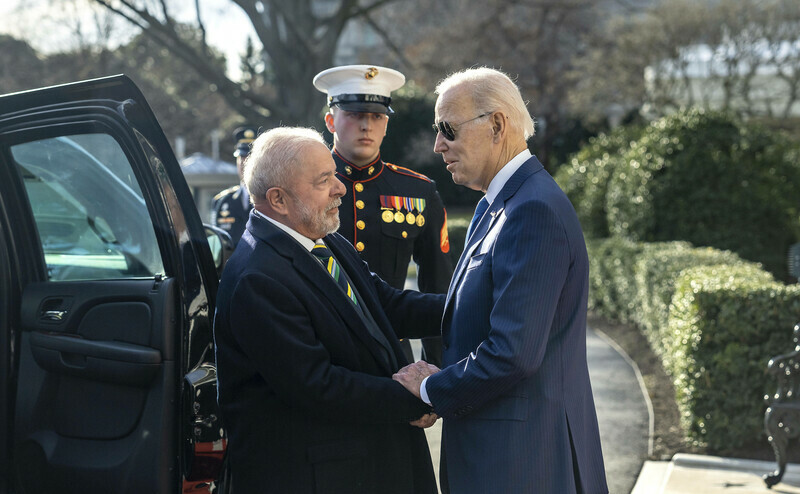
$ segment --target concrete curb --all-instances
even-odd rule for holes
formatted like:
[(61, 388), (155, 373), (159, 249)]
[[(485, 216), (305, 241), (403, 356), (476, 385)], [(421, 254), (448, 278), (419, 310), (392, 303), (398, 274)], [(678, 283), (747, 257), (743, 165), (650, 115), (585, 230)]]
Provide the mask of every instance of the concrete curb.
[[(762, 480), (762, 476), (775, 470), (777, 466), (775, 462), (756, 460), (729, 458), (680, 453), (675, 455), (671, 461), (646, 461), (630, 494), (658, 494), (668, 492), (702, 493), (717, 492), (721, 489), (739, 486), (749, 492), (797, 492), (796, 486), (800, 485), (800, 464), (789, 464), (781, 483), (772, 491), (768, 490)], [(675, 491), (676, 483), (675, 476), (686, 478), (687, 474), (694, 479), (694, 490), (686, 490), (685, 482), (680, 484), (685, 488)], [(747, 482), (742, 481), (742, 474), (747, 475)], [(738, 481), (729, 482), (735, 475)]]

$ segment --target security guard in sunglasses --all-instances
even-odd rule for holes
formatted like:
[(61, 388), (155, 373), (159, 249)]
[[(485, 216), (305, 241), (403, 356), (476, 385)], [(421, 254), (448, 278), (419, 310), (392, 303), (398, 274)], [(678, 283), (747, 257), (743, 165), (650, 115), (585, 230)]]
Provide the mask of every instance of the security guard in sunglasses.
[[(327, 94), (329, 111), (324, 118), (327, 129), (334, 135), (333, 157), (337, 167), (337, 174), (347, 190), (340, 208), (340, 233), (352, 243), (371, 269), (392, 286), (402, 289), (406, 279), (409, 262), (413, 258), (417, 265), (417, 279), (420, 292), (446, 293), (452, 273), (452, 264), (448, 253), (450, 248), (445, 210), (433, 181), (427, 177), (402, 166), (384, 162), (379, 152), (392, 111), (390, 94), (405, 84), (404, 74), (392, 69), (369, 65), (351, 65), (331, 68), (316, 74), (312, 84), (320, 91)], [(441, 338), (427, 338), (422, 341), (424, 359), (437, 366), (441, 364)], [(409, 341), (402, 341), (407, 358), (413, 362)]]
[[(241, 183), (221, 191), (213, 198), (211, 218), (211, 223), (227, 231), (236, 245), (243, 234), (252, 206), (247, 188)], [(257, 135), (257, 131), (254, 127), (244, 126), (236, 129), (233, 133), (236, 145), (233, 155), (236, 159), (237, 171), (241, 182), (243, 178), (243, 166), (245, 158), (249, 155), (252, 143)]]

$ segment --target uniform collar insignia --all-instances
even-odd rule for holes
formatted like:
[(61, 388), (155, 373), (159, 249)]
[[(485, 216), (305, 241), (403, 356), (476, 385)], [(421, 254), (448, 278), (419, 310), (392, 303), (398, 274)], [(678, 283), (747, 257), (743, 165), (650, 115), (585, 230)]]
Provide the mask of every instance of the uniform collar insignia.
[(380, 153), (373, 162), (367, 164), (362, 167), (358, 167), (341, 156), (334, 147), (332, 154), (336, 165), (337, 171), (342, 177), (352, 181), (363, 181), (378, 176), (383, 170), (385, 164), (381, 159)]

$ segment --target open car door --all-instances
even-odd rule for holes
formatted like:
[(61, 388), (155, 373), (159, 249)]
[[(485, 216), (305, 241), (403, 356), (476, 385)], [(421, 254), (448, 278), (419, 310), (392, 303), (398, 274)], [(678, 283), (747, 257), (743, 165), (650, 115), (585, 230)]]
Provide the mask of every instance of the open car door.
[(0, 96), (0, 408), (0, 493), (142, 493), (215, 492), (226, 441), (216, 404), (216, 375), (211, 324), (218, 278), (203, 226), (177, 161), (144, 96), (126, 76), (114, 77)]

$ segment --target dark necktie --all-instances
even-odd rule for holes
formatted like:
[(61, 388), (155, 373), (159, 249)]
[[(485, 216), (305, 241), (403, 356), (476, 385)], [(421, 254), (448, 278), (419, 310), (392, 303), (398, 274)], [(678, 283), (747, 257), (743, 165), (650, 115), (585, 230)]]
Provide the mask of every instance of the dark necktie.
[(333, 278), (352, 302), (358, 307), (357, 299), (354, 292), (339, 265), (328, 248), (323, 244), (315, 244), (315, 245), (310, 252), (319, 259)]
[(485, 196), (479, 201), (477, 206), (473, 217), (468, 228), (465, 239), (465, 247), (468, 242), (471, 234), (477, 224), (488, 208), (489, 203)]

